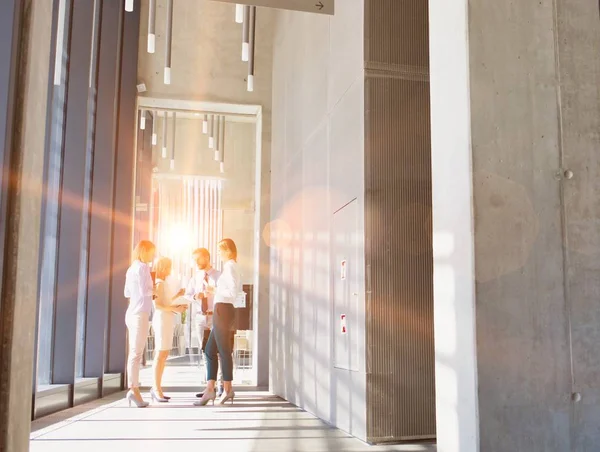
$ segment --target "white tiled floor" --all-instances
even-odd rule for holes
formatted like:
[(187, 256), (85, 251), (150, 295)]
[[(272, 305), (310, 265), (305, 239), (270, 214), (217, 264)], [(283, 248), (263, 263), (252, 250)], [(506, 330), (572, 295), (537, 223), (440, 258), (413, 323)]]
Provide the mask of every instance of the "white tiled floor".
[[(144, 409), (128, 408), (121, 394), (35, 421), (32, 426), (31, 452), (82, 452), (139, 450), (145, 452), (177, 450), (205, 450), (229, 452), (340, 451), (368, 452), (393, 451), (434, 451), (435, 447), (428, 445), (370, 447), (339, 430), (330, 427), (314, 417), (281, 399), (264, 392), (255, 392), (239, 390), (233, 406), (193, 408), (194, 392), (171, 391), (172, 400), (165, 404), (154, 404)], [(166, 377), (171, 377), (174, 389), (195, 386), (198, 371), (184, 367), (169, 367)]]

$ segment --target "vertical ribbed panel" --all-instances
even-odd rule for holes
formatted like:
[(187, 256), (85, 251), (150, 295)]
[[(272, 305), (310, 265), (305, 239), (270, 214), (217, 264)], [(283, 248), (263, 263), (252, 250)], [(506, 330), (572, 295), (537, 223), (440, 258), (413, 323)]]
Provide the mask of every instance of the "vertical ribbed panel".
[(433, 282), (430, 119), (428, 73), (427, 0), (366, 0), (365, 49), (366, 55), (365, 116), (366, 253), (367, 283), (367, 348), (367, 431), (369, 442), (382, 442), (435, 437), (435, 364), (433, 326)]
[(365, 60), (368, 66), (384, 66), (394, 69), (404, 69), (408, 71), (421, 71), (429, 66), (428, 27), (428, 5), (427, 0), (365, 0)]

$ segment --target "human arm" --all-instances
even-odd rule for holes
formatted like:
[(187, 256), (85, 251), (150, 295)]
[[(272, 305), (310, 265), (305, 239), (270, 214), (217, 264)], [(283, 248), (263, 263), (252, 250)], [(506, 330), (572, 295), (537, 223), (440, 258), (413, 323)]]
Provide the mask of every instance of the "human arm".
[(126, 274), (126, 278), (124, 288), (124, 297), (128, 299), (130, 299), (132, 295), (131, 288), (131, 277), (129, 269)]
[(138, 268), (137, 280), (138, 280), (140, 295), (144, 297), (148, 297), (152, 298), (153, 295), (155, 295), (154, 286), (150, 272), (150, 268), (145, 265), (140, 265)]
[[(170, 312), (182, 312), (187, 308), (183, 305), (173, 305), (172, 301), (176, 300), (180, 295), (179, 294), (169, 299), (166, 294), (165, 285), (165, 281), (161, 281), (156, 284), (156, 291), (155, 305), (157, 310), (165, 311)], [(180, 293), (184, 290), (182, 289)]]

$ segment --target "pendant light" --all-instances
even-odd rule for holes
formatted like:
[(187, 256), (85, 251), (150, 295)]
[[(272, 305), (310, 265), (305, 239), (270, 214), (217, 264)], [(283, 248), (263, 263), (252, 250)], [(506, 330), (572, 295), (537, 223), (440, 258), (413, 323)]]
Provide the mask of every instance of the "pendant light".
[(165, 111), (162, 120), (163, 131), (162, 132), (162, 158), (165, 159), (167, 158), (167, 147), (168, 117), (168, 113), (166, 112)]
[(170, 169), (173, 170), (175, 169), (175, 157), (176, 135), (176, 112), (172, 112), (172, 143), (171, 154)]

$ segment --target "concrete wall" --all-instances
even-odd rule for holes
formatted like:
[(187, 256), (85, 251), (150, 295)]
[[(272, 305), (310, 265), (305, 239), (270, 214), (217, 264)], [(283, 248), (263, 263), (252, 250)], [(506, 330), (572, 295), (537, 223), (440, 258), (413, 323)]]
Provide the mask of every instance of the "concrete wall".
[(138, 70), (139, 81), (146, 83), (148, 96), (230, 103), (257, 104), (270, 111), (271, 85), (273, 10), (268, 8), (258, 8), (257, 15), (255, 91), (249, 93), (246, 88), (247, 65), (241, 59), (242, 26), (234, 21), (236, 5), (210, 0), (178, 0), (174, 2), (172, 60), (172, 78), (170, 86), (163, 83), (167, 0), (157, 0), (156, 39), (156, 53), (147, 54), (147, 35), (148, 1), (140, 2), (142, 19), (140, 34)]
[[(340, 263), (332, 263), (332, 252), (337, 246), (342, 253), (364, 255), (364, 63), (363, 40), (364, 6), (362, 0), (345, 0), (336, 2), (336, 15), (331, 17), (292, 12), (281, 12), (277, 15), (273, 61), (273, 143), (271, 167), (272, 201), (272, 221), (267, 239), (271, 248), (270, 387), (276, 393), (322, 418), (361, 438), (366, 438), (364, 323), (359, 323), (355, 338), (361, 351), (356, 372), (334, 368), (333, 339), (340, 324), (333, 318), (331, 274)], [(342, 230), (334, 231), (334, 213), (355, 199), (355, 233), (349, 236)], [(358, 293), (364, 294), (364, 260), (357, 263), (353, 278)], [(364, 319), (364, 299), (361, 294), (357, 315)]]
[[(549, 451), (594, 451), (600, 441), (597, 425), (599, 407), (597, 345), (600, 338), (597, 301), (600, 290), (598, 271), (597, 185), (600, 108), (598, 87), (600, 83), (598, 5), (582, 1), (499, 2), (486, 3), (430, 1), (433, 177), (438, 443), (440, 452), (540, 450)], [(564, 178), (564, 170), (573, 170), (573, 179)]]

